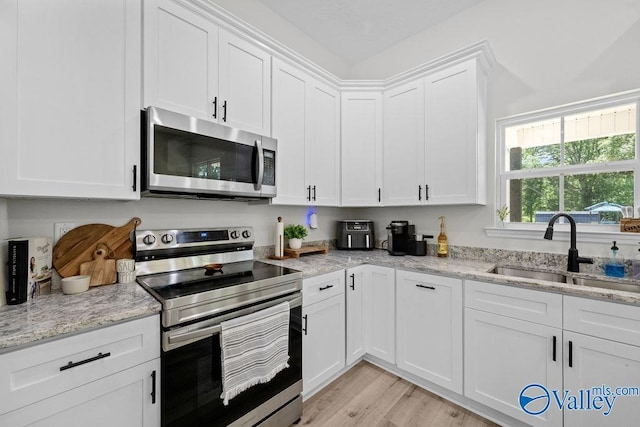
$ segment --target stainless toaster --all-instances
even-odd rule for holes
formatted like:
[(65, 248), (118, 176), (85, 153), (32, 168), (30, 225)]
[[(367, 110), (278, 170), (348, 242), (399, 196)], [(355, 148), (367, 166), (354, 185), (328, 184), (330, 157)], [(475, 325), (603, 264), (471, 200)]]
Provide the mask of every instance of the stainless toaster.
[(337, 223), (337, 243), (336, 245), (338, 249), (357, 249), (364, 250), (374, 249), (375, 245), (375, 237), (373, 220), (339, 220)]

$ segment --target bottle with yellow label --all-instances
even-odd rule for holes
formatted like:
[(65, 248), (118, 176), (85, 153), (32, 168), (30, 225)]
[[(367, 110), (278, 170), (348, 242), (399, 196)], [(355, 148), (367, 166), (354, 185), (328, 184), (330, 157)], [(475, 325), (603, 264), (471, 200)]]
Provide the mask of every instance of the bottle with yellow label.
[(445, 225), (444, 224), (444, 216), (440, 216), (439, 218), (441, 222), (440, 227), (440, 232), (438, 236), (438, 241), (437, 256), (440, 257), (448, 257), (448, 248), (447, 237), (444, 230)]

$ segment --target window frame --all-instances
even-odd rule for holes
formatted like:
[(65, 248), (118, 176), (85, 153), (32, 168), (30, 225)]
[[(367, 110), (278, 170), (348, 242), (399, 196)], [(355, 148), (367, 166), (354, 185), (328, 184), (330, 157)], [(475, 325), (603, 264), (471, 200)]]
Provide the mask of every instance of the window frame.
[[(640, 217), (636, 212), (640, 205), (640, 89), (634, 90), (530, 112), (497, 119), (495, 131), (496, 148), (495, 159), (495, 175), (496, 189), (495, 200), (497, 209), (507, 203), (507, 183), (508, 179), (545, 177), (581, 173), (591, 173), (633, 171), (634, 175), (634, 217)], [(577, 165), (565, 165), (554, 167), (551, 174), (547, 168), (511, 171), (506, 171), (505, 163), (506, 159), (506, 145), (505, 130), (509, 127), (556, 118), (562, 118), (570, 115), (632, 103), (636, 103), (636, 118), (635, 159), (618, 161), (607, 163), (600, 163)], [(538, 239), (540, 230), (544, 231), (546, 224), (538, 223), (509, 222), (501, 225), (496, 210), (494, 210), (494, 226), (485, 228), (489, 237), (507, 237), (530, 238)], [(639, 236), (634, 233), (620, 233), (618, 224), (586, 224), (580, 223), (581, 233), (585, 230), (589, 234), (587, 241), (599, 242), (610, 240), (612, 235), (618, 238), (631, 235), (628, 240), (637, 241)], [(564, 210), (564, 193), (561, 180), (559, 194), (563, 196), (560, 201), (560, 211)], [(563, 229), (560, 223), (559, 231)]]

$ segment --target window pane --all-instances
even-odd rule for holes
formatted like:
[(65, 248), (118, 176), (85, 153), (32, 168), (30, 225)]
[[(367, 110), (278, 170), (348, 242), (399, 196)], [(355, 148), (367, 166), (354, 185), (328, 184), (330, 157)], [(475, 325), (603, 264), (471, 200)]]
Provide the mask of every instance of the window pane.
[(520, 179), (513, 179), (508, 181), (508, 196), (511, 222), (547, 222), (551, 216), (559, 211), (559, 176), (551, 177)]
[(565, 157), (567, 165), (573, 165), (599, 163), (622, 160), (631, 160), (635, 158), (635, 133), (581, 140), (569, 142), (565, 144)]
[(527, 169), (536, 169), (560, 165), (560, 137), (561, 133), (560, 118), (550, 120), (535, 122), (505, 128), (505, 147), (506, 151), (505, 162), (505, 170), (509, 171)]
[(565, 176), (565, 208), (570, 211), (590, 213), (591, 218), (590, 222), (609, 223), (619, 223), (622, 216), (621, 210), (622, 206), (634, 206), (634, 180), (632, 171), (619, 172), (586, 174)]

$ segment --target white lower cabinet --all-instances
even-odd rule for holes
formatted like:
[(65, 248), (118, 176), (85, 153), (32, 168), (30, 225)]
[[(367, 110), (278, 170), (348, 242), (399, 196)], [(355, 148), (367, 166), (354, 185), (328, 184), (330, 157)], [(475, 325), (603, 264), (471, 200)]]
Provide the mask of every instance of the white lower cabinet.
[(394, 269), (369, 265), (363, 265), (346, 270), (347, 336), (347, 364), (352, 364), (367, 353), (389, 363), (395, 363), (395, 284)]
[(61, 426), (76, 425), (109, 426), (158, 426), (160, 419), (160, 332), (158, 315), (155, 315), (90, 331), (0, 355), (0, 426), (34, 425)]
[(77, 426), (112, 427), (154, 427), (160, 424), (160, 396), (159, 392), (160, 380), (160, 362), (158, 358), (145, 363), (73, 389), (0, 416), (0, 425), (8, 427), (25, 425), (58, 427)]
[(345, 323), (344, 270), (303, 280), (303, 291), (302, 323), (303, 331), (303, 394), (307, 396), (321, 386), (325, 384), (345, 367)]
[(397, 347), (397, 367), (455, 392), (462, 393), (462, 280), (434, 275), (402, 271), (396, 271), (396, 287), (397, 299), (396, 303), (397, 321), (396, 327)]

